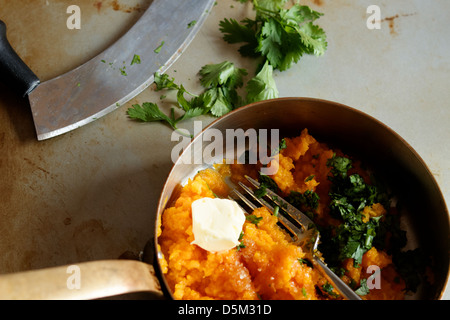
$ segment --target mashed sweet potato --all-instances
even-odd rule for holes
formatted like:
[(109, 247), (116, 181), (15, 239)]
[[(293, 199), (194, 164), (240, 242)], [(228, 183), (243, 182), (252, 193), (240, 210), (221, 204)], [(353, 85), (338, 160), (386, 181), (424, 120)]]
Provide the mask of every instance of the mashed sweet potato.
[[(251, 221), (246, 221), (242, 229), (241, 245), (225, 252), (212, 253), (190, 243), (195, 239), (192, 232), (191, 203), (203, 197), (227, 196), (230, 190), (222, 176), (229, 175), (233, 181), (244, 181), (244, 174), (257, 177), (258, 170), (255, 166), (236, 164), (229, 166), (221, 166), (219, 171), (208, 169), (200, 172), (182, 188), (180, 194), (173, 204), (164, 211), (161, 218), (158, 241), (162, 254), (160, 261), (161, 268), (175, 299), (341, 299), (336, 291), (330, 290), (327, 281), (318, 270), (308, 263), (308, 254), (291, 242), (290, 238), (277, 224), (278, 218), (264, 208), (260, 208), (251, 213), (260, 218), (257, 224)], [(319, 196), (319, 202), (314, 211), (316, 223), (320, 225), (336, 225), (340, 222), (329, 214), (330, 169), (326, 162), (336, 153), (325, 144), (317, 142), (305, 128), (298, 137), (285, 139), (287, 147), (280, 152), (277, 172), (271, 177), (277, 184), (283, 196), (287, 196), (292, 190), (302, 193), (308, 190), (316, 192)], [(373, 289), (362, 299), (404, 299), (404, 284), (393, 267), (391, 257), (386, 253), (373, 247), (365, 253), (359, 266), (355, 266), (353, 259), (345, 259), (341, 266), (345, 271), (341, 278), (357, 289), (372, 273), (370, 267), (375, 265), (380, 269), (379, 288)], [(387, 211), (378, 203), (364, 209), (362, 216), (367, 222), (369, 218), (383, 216)], [(356, 165), (352, 170), (356, 170), (368, 180), (368, 176)]]

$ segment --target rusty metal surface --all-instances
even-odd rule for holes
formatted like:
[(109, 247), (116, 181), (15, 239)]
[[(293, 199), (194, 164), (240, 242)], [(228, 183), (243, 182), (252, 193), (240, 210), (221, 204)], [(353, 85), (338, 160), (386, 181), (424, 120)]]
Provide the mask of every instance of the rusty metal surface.
[[(161, 93), (148, 89), (127, 104), (108, 115), (82, 128), (47, 141), (36, 141), (32, 120), (26, 100), (19, 99), (0, 84), (0, 253), (0, 273), (6, 273), (101, 259), (117, 258), (125, 253), (129, 256), (137, 255), (153, 235), (155, 213), (160, 190), (172, 165), (170, 153), (176, 142), (171, 141), (171, 129), (161, 124), (141, 124), (128, 120), (125, 110), (134, 103), (157, 102), (168, 111), (169, 103), (159, 103)], [(327, 31), (329, 45), (324, 57), (305, 57), (290, 70), (274, 75), (281, 96), (306, 96), (336, 101), (357, 108), (382, 121), (397, 132), (420, 154), (436, 178), (448, 204), (450, 199), (450, 149), (446, 148), (450, 135), (450, 78), (450, 42), (445, 41), (450, 31), (446, 16), (450, 9), (449, 1), (377, 1), (382, 17), (379, 30), (369, 30), (366, 25), (368, 1), (349, 2), (345, 1), (315, 0), (302, 2), (326, 14), (317, 22)], [(0, 0), (0, 18), (8, 24), (10, 42), (40, 78), (48, 79), (73, 68), (103, 50), (132, 25), (148, 5), (149, 1), (78, 1), (24, 0), (18, 1)], [(220, 19), (233, 17), (239, 19), (252, 13), (248, 6), (232, 0), (222, 0), (217, 3), (199, 34), (179, 60), (167, 72), (194, 93), (198, 87), (197, 72), (205, 64), (230, 60), (251, 71), (255, 62), (239, 57), (234, 46), (226, 45), (222, 40), (217, 26)], [(78, 4), (82, 7), (82, 30), (68, 30), (65, 26), (67, 4)], [(194, 124), (190, 121), (179, 125), (191, 130)], [(204, 126), (213, 118), (203, 117)]]

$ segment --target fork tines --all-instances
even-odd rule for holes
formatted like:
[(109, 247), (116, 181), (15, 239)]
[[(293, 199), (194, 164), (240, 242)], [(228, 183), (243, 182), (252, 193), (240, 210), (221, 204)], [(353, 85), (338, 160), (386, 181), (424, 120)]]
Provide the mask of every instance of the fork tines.
[[(274, 205), (265, 200), (261, 197), (256, 195), (254, 191), (243, 183), (239, 182), (239, 186), (250, 196), (252, 200), (267, 208), (272, 214), (276, 214), (280, 223), (290, 234), (294, 242), (302, 242), (306, 236), (311, 236), (307, 230), (308, 230), (315, 225), (310, 219), (271, 190), (267, 189), (266, 195)], [(258, 206), (236, 189), (232, 190), (238, 198), (248, 206), (251, 210), (255, 210)], [(250, 177), (246, 176), (244, 177), (256, 188), (260, 188), (260, 183)]]
[[(239, 181), (239, 186), (255, 201), (264, 206), (273, 214), (278, 213), (277, 216), (280, 223), (290, 234), (294, 243), (303, 247), (304, 245), (311, 250), (313, 264), (323, 271), (323, 273), (335, 287), (346, 299), (355, 300), (361, 300), (361, 298), (325, 264), (317, 254), (317, 247), (320, 241), (320, 235), (312, 220), (300, 211), (270, 189), (265, 190), (264, 195), (280, 209), (275, 211), (275, 207), (255, 193), (252, 189)], [(258, 206), (240, 192), (234, 188), (235, 195), (254, 211)], [(245, 176), (248, 181), (256, 188), (260, 188), (260, 183), (250, 177)]]
[[(314, 222), (306, 215), (298, 209), (285, 200), (280, 196), (271, 190), (267, 188), (266, 191), (266, 195), (269, 199), (275, 203), (287, 213), (290, 217), (301, 225), (304, 231), (315, 227)], [(260, 187), (260, 183), (249, 176), (244, 176), (254, 187), (258, 188)]]

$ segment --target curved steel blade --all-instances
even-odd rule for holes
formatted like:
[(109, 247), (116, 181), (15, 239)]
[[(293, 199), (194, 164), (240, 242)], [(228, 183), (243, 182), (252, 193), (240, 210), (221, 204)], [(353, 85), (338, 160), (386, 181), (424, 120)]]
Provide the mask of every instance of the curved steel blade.
[[(67, 132), (80, 127), (105, 115), (131, 99), (150, 85), (154, 80), (154, 73), (158, 71), (162, 73), (173, 64), (194, 38), (207, 16), (215, 0), (154, 0), (150, 6), (134, 26), (121, 38), (108, 49), (79, 67), (58, 77), (42, 83), (30, 93), (29, 98), (37, 134), (38, 140), (44, 140)], [(140, 64), (136, 59), (132, 65), (135, 55), (140, 57)]]

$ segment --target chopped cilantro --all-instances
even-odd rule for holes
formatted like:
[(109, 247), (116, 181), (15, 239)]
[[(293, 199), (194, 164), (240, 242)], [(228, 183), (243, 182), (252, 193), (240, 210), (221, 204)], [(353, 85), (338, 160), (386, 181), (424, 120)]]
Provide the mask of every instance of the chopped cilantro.
[[(385, 208), (389, 207), (389, 196), (376, 179), (370, 178), (377, 183), (373, 185), (367, 184), (359, 174), (348, 174), (348, 170), (352, 168), (351, 158), (334, 156), (326, 162), (331, 169), (332, 174), (329, 178), (332, 183), (329, 195), (331, 200), (330, 205), (330, 214), (336, 218), (340, 219), (342, 223), (336, 227), (323, 228), (321, 232), (322, 242), (318, 248), (327, 259), (328, 264), (334, 268), (338, 268), (340, 262), (347, 258), (353, 258), (355, 268), (360, 265), (364, 254), (374, 246), (381, 250), (386, 250), (391, 256), (397, 271), (405, 282), (406, 286), (405, 290), (415, 292), (423, 279), (426, 267), (429, 263), (428, 257), (419, 249), (400, 251), (406, 244), (406, 232), (400, 228), (399, 215), (389, 215), (370, 218), (368, 222), (364, 223), (361, 214), (364, 208), (375, 203), (381, 203)], [(360, 296), (370, 293), (367, 284), (367, 280), (361, 280), (360, 286), (356, 291)], [(389, 237), (389, 244), (386, 248), (386, 237)]]
[(156, 53), (160, 53), (160, 52), (162, 48), (165, 43), (163, 40), (160, 45), (153, 51)]
[(244, 248), (245, 248), (245, 245), (243, 241), (244, 233), (242, 230), (238, 239), (239, 242), (240, 240), (240, 242), (236, 247), (237, 251), (239, 251)]
[(189, 22), (187, 26), (188, 28), (188, 29), (196, 25), (197, 21), (196, 20), (192, 20), (194, 21)]
[(141, 62), (140, 56), (135, 54), (133, 57), (133, 58), (130, 65), (136, 64), (140, 64)]
[(250, 222), (251, 223), (255, 224), (257, 227), (258, 223), (262, 220), (262, 217), (257, 217), (256, 215), (252, 214), (246, 216), (246, 220)]
[(331, 284), (327, 282), (322, 287), (323, 291), (327, 293), (330, 296), (336, 298), (338, 297), (338, 295), (334, 290), (334, 288)]
[(360, 282), (360, 286), (356, 291), (355, 289), (355, 293), (361, 296), (365, 296), (365, 295), (369, 294), (370, 291), (368, 286), (367, 283), (367, 279), (362, 279)]
[(255, 190), (255, 194), (259, 199), (267, 194), (267, 189), (269, 189), (276, 193), (277, 193), (279, 189), (277, 184), (276, 183), (273, 179), (266, 175), (260, 174), (259, 177), (259, 182), (260, 184), (259, 188)]
[(278, 146), (272, 150), (272, 151), (271, 155), (274, 156), (278, 154), (284, 149), (287, 147), (285, 138), (282, 138)]
[(176, 80), (173, 78), (169, 79), (169, 75), (167, 74), (163, 74), (155, 73), (154, 76), (154, 82), (156, 85), (156, 91), (159, 91), (164, 89), (173, 90), (179, 90), (181, 86), (178, 86), (174, 81)]
[(273, 212), (273, 214), (276, 218), (278, 215), (280, 207), (279, 206), (275, 206)]
[(327, 161), (327, 167), (331, 167), (331, 171), (334, 177), (340, 177), (345, 178), (347, 175), (347, 171), (352, 168), (352, 163), (351, 159), (344, 157), (337, 157), (335, 153), (332, 158)]
[(303, 193), (302, 193), (295, 191), (291, 191), (289, 195), (289, 196), (286, 197), (286, 201), (287, 201), (295, 207), (299, 209), (303, 209), (306, 207), (314, 210), (318, 208), (319, 195), (315, 192), (311, 190), (308, 190)]
[(363, 222), (362, 216), (362, 212), (365, 207), (379, 202), (383, 202), (387, 197), (384, 193), (375, 186), (367, 184), (360, 175), (356, 174), (348, 175), (348, 170), (352, 168), (352, 160), (346, 157), (338, 157), (335, 155), (326, 163), (330, 168), (332, 174), (329, 178), (332, 183), (329, 195), (331, 200), (329, 206), (331, 215), (336, 218), (341, 220), (342, 223), (338, 226), (322, 232), (324, 239), (320, 249), (335, 268), (338, 266), (338, 262), (348, 258), (354, 258), (354, 267), (358, 267), (361, 263), (363, 254), (373, 247), (374, 240), (377, 235), (382, 216), (370, 218), (368, 222)]
[(298, 260), (297, 258), (298, 262), (302, 265), (305, 265), (311, 268), (314, 268), (312, 263), (310, 263), (312, 262), (308, 260), (303, 258), (299, 258)]
[(307, 292), (305, 288), (303, 286), (302, 289), (302, 293), (305, 298), (307, 297)]

